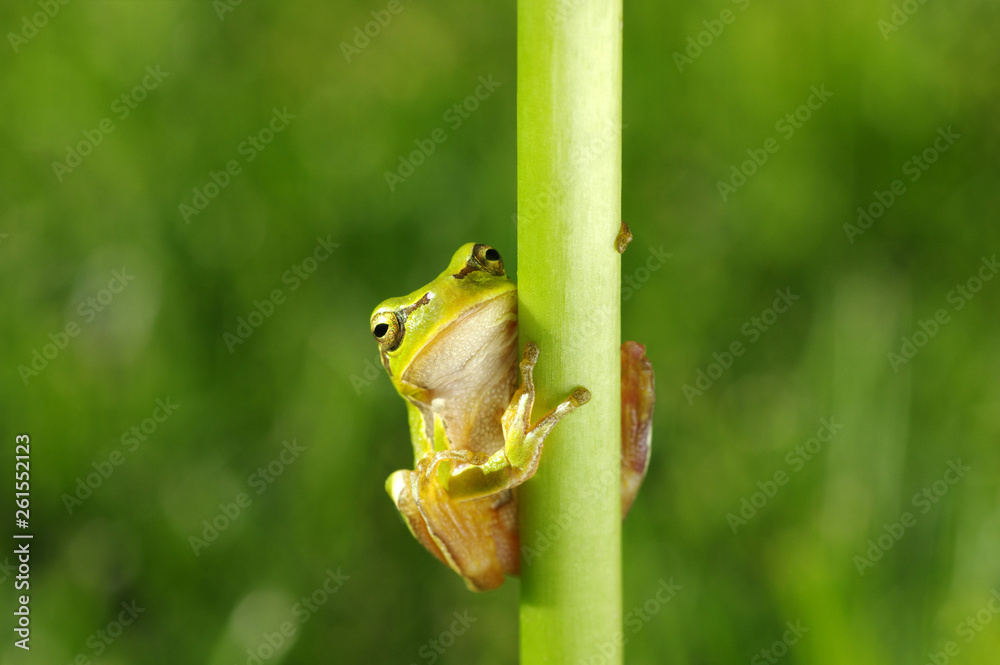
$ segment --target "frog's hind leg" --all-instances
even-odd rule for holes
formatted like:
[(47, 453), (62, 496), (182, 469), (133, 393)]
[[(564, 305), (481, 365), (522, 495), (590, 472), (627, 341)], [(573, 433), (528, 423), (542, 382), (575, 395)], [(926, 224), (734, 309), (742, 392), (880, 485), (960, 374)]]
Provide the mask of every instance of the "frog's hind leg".
[(449, 562), (431, 535), (424, 518), (420, 512), (411, 490), (413, 472), (406, 470), (399, 470), (390, 475), (386, 482), (386, 489), (396, 506), (407, 527), (417, 540), (432, 554), (448, 566)]
[(622, 400), (621, 423), (621, 477), (622, 519), (629, 512), (645, 476), (651, 452), (652, 419), (655, 396), (654, 391), (654, 375), (651, 363), (645, 355), (645, 347), (638, 343), (629, 341), (621, 345), (621, 392)]
[[(506, 575), (518, 575), (520, 559), (516, 501), (511, 491), (472, 500), (456, 501), (434, 480), (434, 474), (426, 473), (427, 460), (423, 460), (415, 471), (397, 470), (387, 481), (386, 488), (412, 533), (424, 547), (461, 576), (471, 590), (478, 591), (496, 588), (502, 584)], [(469, 453), (469, 451), (449, 451), (453, 453)]]

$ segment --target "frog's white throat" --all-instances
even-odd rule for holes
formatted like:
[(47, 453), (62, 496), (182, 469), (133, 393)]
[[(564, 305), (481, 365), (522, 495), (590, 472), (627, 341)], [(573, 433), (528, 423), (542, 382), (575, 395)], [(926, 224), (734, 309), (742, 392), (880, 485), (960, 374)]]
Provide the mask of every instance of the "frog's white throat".
[(486, 301), (468, 310), (438, 332), (409, 364), (401, 378), (408, 383), (421, 387), (437, 397), (454, 396), (458, 393), (477, 392), (494, 377), (505, 374), (509, 371), (512, 356), (516, 358), (517, 331), (516, 293), (512, 291)]
[(441, 330), (410, 364), (402, 377), (406, 382), (424, 389), (427, 398), (420, 408), (426, 417), (440, 416), (452, 448), (491, 452), (503, 443), (499, 419), (509, 401), (517, 382), (517, 337), (516, 292), (511, 291), (476, 306)]

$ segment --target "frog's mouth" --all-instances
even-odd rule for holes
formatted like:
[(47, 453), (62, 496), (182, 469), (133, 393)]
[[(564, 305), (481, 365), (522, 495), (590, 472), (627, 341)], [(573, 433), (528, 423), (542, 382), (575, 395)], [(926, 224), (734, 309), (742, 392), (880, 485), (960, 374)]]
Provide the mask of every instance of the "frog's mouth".
[(427, 401), (437, 398), (454, 396), (461, 393), (478, 394), (494, 383), (497, 378), (506, 376), (516, 361), (517, 331), (516, 291), (508, 291), (471, 308), (435, 334), (413, 359), (400, 378), (427, 391)]

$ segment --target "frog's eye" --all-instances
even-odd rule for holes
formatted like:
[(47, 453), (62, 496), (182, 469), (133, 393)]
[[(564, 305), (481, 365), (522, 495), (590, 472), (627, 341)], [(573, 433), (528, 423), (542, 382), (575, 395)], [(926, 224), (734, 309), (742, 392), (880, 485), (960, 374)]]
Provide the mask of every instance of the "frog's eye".
[(476, 244), (473, 249), (473, 256), (477, 263), (487, 272), (496, 276), (501, 276), (505, 275), (502, 259), (498, 251), (490, 246), (482, 244)]
[(403, 337), (404, 330), (395, 312), (381, 312), (372, 317), (371, 324), (371, 330), (374, 337), (383, 351), (393, 351), (398, 347)]

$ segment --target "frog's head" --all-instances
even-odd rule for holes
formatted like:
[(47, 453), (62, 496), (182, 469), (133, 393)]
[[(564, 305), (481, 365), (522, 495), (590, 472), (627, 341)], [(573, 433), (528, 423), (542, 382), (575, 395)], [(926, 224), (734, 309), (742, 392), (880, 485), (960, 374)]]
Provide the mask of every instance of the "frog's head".
[(406, 296), (388, 299), (376, 308), (371, 317), (371, 331), (379, 346), (382, 361), (397, 389), (403, 395), (426, 403), (433, 396), (449, 389), (460, 389), (464, 382), (479, 380), (497, 370), (511, 352), (516, 353), (516, 286), (506, 277), (500, 253), (489, 245), (469, 243), (462, 246), (453, 256), (446, 270), (426, 286)]

